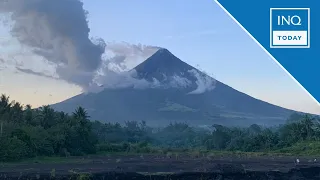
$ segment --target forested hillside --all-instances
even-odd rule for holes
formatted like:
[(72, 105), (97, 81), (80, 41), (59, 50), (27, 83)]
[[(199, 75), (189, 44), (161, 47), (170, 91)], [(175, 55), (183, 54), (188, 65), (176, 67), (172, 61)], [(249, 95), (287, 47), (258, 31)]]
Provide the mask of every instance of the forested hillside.
[(44, 106), (33, 110), (30, 105), (24, 106), (18, 102), (13, 101), (11, 102), (8, 96), (2, 95), (0, 99), (0, 119), (1, 123), (0, 136), (0, 161), (9, 161), (18, 160), (40, 156), (60, 156), (64, 157), (73, 156), (79, 156), (89, 154), (118, 152), (127, 153), (157, 153), (180, 152), (203, 151), (207, 152), (214, 151), (224, 151), (233, 152), (237, 151), (246, 152), (274, 152), (298, 154), (319, 154), (319, 145), (317, 142), (320, 138), (320, 125), (318, 119), (315, 117), (296, 114), (291, 117), (286, 124), (271, 128), (266, 128), (253, 124), (249, 128), (227, 127), (219, 125), (215, 125), (206, 129), (192, 127), (186, 124), (181, 123), (171, 124), (164, 128), (150, 128), (144, 121), (138, 122), (128, 120), (124, 127), (116, 123), (102, 123), (98, 121), (90, 121), (90, 118), (85, 109), (81, 107), (76, 108), (74, 113), (69, 115), (63, 112), (54, 111), (50, 106)]

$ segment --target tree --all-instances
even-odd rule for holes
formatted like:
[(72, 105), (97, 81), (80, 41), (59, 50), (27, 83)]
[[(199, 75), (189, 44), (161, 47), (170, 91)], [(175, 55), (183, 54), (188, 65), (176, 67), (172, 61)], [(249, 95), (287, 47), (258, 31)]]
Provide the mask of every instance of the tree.
[(25, 106), (25, 109), (23, 113), (25, 122), (26, 124), (31, 125), (31, 124), (33, 120), (33, 113), (31, 105), (30, 106), (29, 104)]
[[(73, 122), (71, 125), (71, 130), (69, 133), (69, 142), (76, 149), (77, 149), (75, 153), (91, 153), (95, 152), (95, 148), (94, 146), (97, 142), (97, 137), (92, 133), (92, 129), (91, 124), (89, 120), (89, 116), (86, 111), (83, 107), (78, 107), (73, 114)], [(74, 142), (70, 142), (71, 141), (72, 141), (75, 140), (77, 141), (76, 145)]]
[(7, 115), (8, 115), (11, 105), (9, 102), (9, 96), (7, 96), (4, 94), (2, 94), (0, 98), (0, 137), (2, 137), (3, 133), (3, 124)]
[(314, 118), (312, 118), (308, 115), (304, 115), (306, 116), (301, 120), (301, 126), (303, 127), (302, 131), (303, 135), (303, 140), (308, 140), (306, 139), (310, 140), (313, 137), (314, 133), (313, 127), (314, 125)]
[(23, 105), (22, 105), (18, 102), (14, 102), (14, 101), (10, 104), (12, 104), (12, 107), (10, 112), (11, 120), (15, 123), (22, 123), (23, 119)]

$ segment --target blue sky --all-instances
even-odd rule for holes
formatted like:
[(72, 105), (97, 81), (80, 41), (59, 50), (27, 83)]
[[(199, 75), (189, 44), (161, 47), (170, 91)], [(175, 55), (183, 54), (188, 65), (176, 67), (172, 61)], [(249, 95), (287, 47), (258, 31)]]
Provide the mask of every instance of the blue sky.
[[(127, 1), (129, 0), (101, 1), (83, 0), (85, 9), (89, 11), (88, 19), (92, 37), (101, 37), (106, 41), (123, 41), (135, 44), (141, 43), (141, 44), (158, 46), (166, 48), (182, 60), (194, 66), (199, 65), (200, 68), (218, 80), (252, 96), (281, 106), (298, 110), (316, 113), (320, 113), (320, 108), (254, 41), (213, 1), (209, 0), (193, 1), (195, 0), (161, 0), (156, 1), (144, 0)], [(79, 89), (72, 87), (68, 94), (59, 95), (58, 100), (47, 97), (46, 101), (40, 101), (34, 104), (38, 105), (49, 102), (58, 101), (78, 93)], [(56, 88), (60, 88), (62, 93), (67, 86), (60, 81), (61, 86), (57, 86), (58, 82), (54, 82)], [(16, 85), (9, 86), (10, 82), (6, 81), (8, 86), (2, 91), (8, 91), (16, 88)], [(38, 76), (38, 81), (48, 84), (49, 80), (40, 80)], [(23, 99), (22, 95), (12, 96)], [(9, 78), (15, 78), (14, 72)], [(2, 75), (2, 85), (4, 82), (4, 75)], [(28, 101), (25, 97), (24, 101)], [(35, 79), (34, 84), (37, 84)]]
[(211, 1), (201, 1), (197, 4), (190, 0), (182, 1), (171, 1), (167, 0), (157, 1), (147, 1), (143, 0), (131, 1), (100, 1), (100, 2), (85, 0), (85, 8), (90, 12), (89, 19), (89, 24), (91, 28), (91, 34), (94, 36), (101, 36), (107, 41), (124, 41), (132, 43), (139, 43), (164, 47), (170, 50), (173, 54), (190, 64), (195, 65), (199, 64), (202, 69), (213, 75), (220, 80), (227, 81), (241, 77), (245, 77), (258, 83), (262, 82), (268, 83), (275, 78), (281, 80), (289, 85), (297, 85), (287, 82), (288, 78), (284, 72), (265, 54), (245, 32), (223, 12), (223, 10)]
[(89, 10), (89, 23), (92, 35), (101, 37), (108, 41), (123, 41), (165, 47), (182, 60), (194, 66), (198, 65), (209, 74), (221, 81), (239, 90), (258, 98), (283, 106), (291, 108), (315, 112), (320, 112), (318, 106), (282, 69), (249, 37), (217, 4), (210, 0), (197, 1), (197, 3), (193, 0), (178, 0), (174, 1), (170, 0), (152, 1), (141, 0), (131, 1), (124, 0), (110, 1), (94, 1), (84, 0), (85, 9)]

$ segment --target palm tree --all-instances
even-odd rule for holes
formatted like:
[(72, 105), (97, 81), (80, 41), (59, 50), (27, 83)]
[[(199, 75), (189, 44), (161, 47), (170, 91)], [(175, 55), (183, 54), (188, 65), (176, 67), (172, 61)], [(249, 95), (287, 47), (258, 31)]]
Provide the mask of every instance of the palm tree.
[(73, 116), (75, 120), (79, 121), (80, 125), (83, 126), (88, 122), (90, 117), (87, 112), (83, 107), (79, 106), (75, 111), (74, 113), (73, 111)]
[(43, 128), (46, 129), (50, 128), (50, 127), (56, 123), (55, 121), (56, 119), (56, 115), (54, 109), (52, 109), (49, 105), (45, 105), (45, 106), (40, 107), (40, 112), (41, 112), (38, 117), (40, 118), (40, 123)]
[(0, 97), (0, 106), (5, 107), (3, 106), (7, 106), (11, 103), (9, 103), (9, 98), (10, 100), (9, 96), (7, 96), (4, 94), (3, 93)]
[(83, 107), (79, 106), (75, 111), (74, 113), (73, 111), (73, 114), (74, 118), (79, 119), (83, 119), (88, 120), (89, 117), (87, 112)]
[(25, 123), (30, 124), (31, 124), (33, 118), (32, 107), (30, 104), (27, 104), (25, 107), (24, 111), (24, 115)]
[(21, 123), (23, 119), (23, 105), (22, 105), (18, 102), (14, 102), (14, 101), (10, 104), (12, 104), (11, 113), (10, 111), (12, 121), (15, 123)]
[(3, 132), (3, 124), (5, 115), (7, 115), (10, 109), (11, 105), (9, 102), (9, 96), (7, 96), (4, 94), (3, 93), (0, 97), (0, 122), (1, 120), (0, 125), (0, 137), (2, 136)]

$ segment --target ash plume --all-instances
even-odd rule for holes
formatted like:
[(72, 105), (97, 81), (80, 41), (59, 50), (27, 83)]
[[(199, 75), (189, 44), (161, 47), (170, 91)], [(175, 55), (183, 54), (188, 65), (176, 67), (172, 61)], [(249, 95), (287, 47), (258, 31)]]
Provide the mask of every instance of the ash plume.
[[(83, 8), (83, 3), (78, 0), (0, 0), (0, 13), (11, 14), (11, 20), (14, 22), (11, 28), (11, 35), (19, 41), (23, 45), (30, 47), (34, 53), (45, 58), (51, 62), (58, 64), (57, 68), (57, 72), (60, 78), (79, 85), (82, 86), (86, 86), (92, 78), (95, 71), (101, 63), (101, 57), (105, 50), (105, 44), (103, 40), (99, 39), (93, 41), (89, 39), (89, 34), (90, 30), (87, 23), (87, 13)], [(84, 79), (84, 81), (79, 79)]]
[[(156, 46), (143, 45), (141, 44), (136, 45), (123, 42), (118, 43), (112, 42), (107, 43), (102, 39), (89, 37), (90, 30), (88, 25), (87, 18), (88, 12), (84, 10), (83, 3), (79, 0), (0, 0), (0, 14), (4, 14), (6, 18), (0, 18), (0, 21), (7, 27), (12, 39), (2, 40), (0, 46), (4, 47), (9, 43), (18, 42), (24, 52), (17, 50), (6, 58), (0, 54), (0, 58), (3, 58), (0, 63), (0, 71), (3, 63), (14, 67), (18, 71), (30, 74), (63, 80), (81, 87), (84, 92), (98, 92), (106, 88), (122, 88), (131, 87), (140, 89), (143, 88), (185, 88), (191, 86), (192, 82), (181, 75), (168, 76), (169, 82), (165, 84), (154, 78), (150, 81), (143, 79), (138, 79), (133, 68), (151, 56), (161, 48)], [(203, 77), (197, 72), (189, 71), (196, 79), (197, 88), (188, 94), (198, 94), (214, 88), (214, 83), (207, 77)]]

